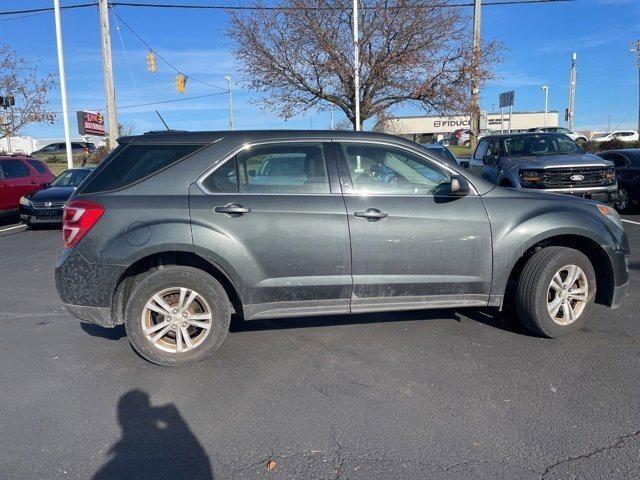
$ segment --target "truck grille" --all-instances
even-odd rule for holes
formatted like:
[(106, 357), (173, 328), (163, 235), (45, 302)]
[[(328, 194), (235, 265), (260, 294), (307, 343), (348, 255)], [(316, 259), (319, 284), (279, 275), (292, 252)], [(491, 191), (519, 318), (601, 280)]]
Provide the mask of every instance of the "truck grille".
[(527, 185), (528, 188), (554, 189), (569, 188), (599, 187), (612, 185), (616, 182), (614, 169), (606, 167), (588, 167), (586, 168), (548, 169), (532, 170), (542, 175), (542, 180), (533, 185)]
[(62, 201), (60, 202), (32, 202), (33, 209), (34, 208), (49, 208), (58, 209), (64, 207), (64, 206), (66, 202)]

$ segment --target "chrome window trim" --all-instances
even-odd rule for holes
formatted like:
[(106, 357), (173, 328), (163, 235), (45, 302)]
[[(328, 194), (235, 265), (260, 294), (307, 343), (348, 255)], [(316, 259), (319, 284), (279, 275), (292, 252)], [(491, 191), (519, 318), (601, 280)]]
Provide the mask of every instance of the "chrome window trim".
[[(306, 196), (310, 195), (321, 196), (332, 196), (341, 195), (341, 192), (315, 193), (281, 193), (267, 192), (263, 193), (259, 192), (213, 192), (207, 189), (204, 185), (204, 180), (215, 171), (242, 151), (258, 146), (286, 143), (316, 143), (320, 144), (333, 142), (331, 138), (320, 138), (275, 139), (259, 140), (245, 143), (233, 149), (228, 153), (224, 155), (197, 178), (196, 183), (202, 192), (208, 195), (240, 195), (244, 196), (248, 195), (291, 196)], [(328, 185), (332, 184), (329, 177), (328, 177)]]
[[(284, 193), (234, 192), (213, 192), (207, 189), (203, 183), (207, 177), (236, 155), (244, 150), (257, 146), (284, 143), (358, 143), (384, 145), (404, 150), (425, 159), (443, 169), (451, 175), (461, 176), (466, 180), (475, 196), (479, 196), (477, 189), (467, 177), (440, 160), (425, 154), (423, 151), (393, 141), (377, 139), (349, 139), (324, 137), (316, 138), (272, 139), (247, 142), (233, 149), (228, 153), (224, 155), (198, 177), (195, 183), (204, 194), (211, 195), (254, 195), (289, 196), (326, 196), (347, 195), (343, 192), (327, 193)], [(432, 194), (393, 194), (389, 196), (410, 197), (434, 197)], [(374, 194), (353, 193), (349, 196), (373, 196)]]

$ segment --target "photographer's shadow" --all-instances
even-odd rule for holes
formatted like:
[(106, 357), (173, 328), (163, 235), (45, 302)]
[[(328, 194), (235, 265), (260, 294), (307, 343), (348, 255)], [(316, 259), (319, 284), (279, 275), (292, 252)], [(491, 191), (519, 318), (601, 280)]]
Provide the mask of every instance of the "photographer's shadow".
[(122, 438), (107, 452), (113, 457), (94, 475), (93, 480), (130, 479), (144, 479), (155, 480), (166, 479), (213, 480), (213, 474), (209, 458), (204, 450), (174, 405), (151, 406), (148, 393), (137, 390), (132, 390), (123, 395), (119, 400), (117, 409), (118, 419), (122, 432)]

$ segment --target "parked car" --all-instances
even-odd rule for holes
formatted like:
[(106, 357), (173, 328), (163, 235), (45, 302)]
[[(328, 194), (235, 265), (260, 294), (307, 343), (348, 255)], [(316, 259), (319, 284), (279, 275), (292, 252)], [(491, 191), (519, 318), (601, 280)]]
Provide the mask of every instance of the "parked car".
[[(66, 145), (63, 141), (62, 143), (52, 143), (32, 153), (31, 156), (46, 159), (53, 157), (62, 157), (66, 156)], [(88, 142), (71, 142), (72, 155), (77, 156), (87, 156), (95, 152), (96, 150), (95, 144)]]
[(459, 162), (455, 155), (446, 147), (439, 143), (425, 143), (420, 144), (427, 149), (431, 154), (442, 160), (446, 162), (452, 162), (457, 165)]
[[(81, 319), (107, 327), (124, 324), (130, 343), (144, 358), (161, 365), (185, 365), (204, 360), (220, 346), (227, 333), (232, 311), (244, 320), (431, 308), (499, 307), (513, 303), (523, 324), (537, 334), (556, 338), (581, 328), (595, 301), (616, 308), (624, 296), (629, 278), (627, 268), (628, 240), (615, 209), (588, 200), (498, 187), (483, 179), (468, 175), (463, 167), (435, 158), (414, 142), (394, 136), (369, 132), (307, 131), (248, 131), (179, 133), (169, 132), (120, 138), (119, 145), (76, 190), (63, 210), (64, 247), (56, 266), (56, 289), (69, 312)], [(260, 172), (268, 158), (295, 157), (272, 183)]]
[(566, 128), (560, 127), (540, 127), (538, 128), (531, 129), (528, 131), (536, 132), (559, 133), (565, 134), (570, 138), (577, 143), (583, 143), (588, 141), (587, 137), (582, 134), (574, 132)]
[(619, 192), (619, 197), (615, 205), (618, 210), (622, 212), (640, 205), (640, 149), (621, 149), (602, 152), (597, 154), (602, 158), (612, 162), (615, 166), (617, 180)]
[(45, 162), (28, 156), (20, 155), (0, 155), (0, 216), (8, 216), (17, 214), (18, 212), (20, 198), (25, 195), (28, 195), (50, 183), (55, 177)]
[(31, 194), (26, 195), (20, 198), (19, 214), (22, 221), (28, 226), (39, 224), (61, 224), (62, 220), (62, 210), (68, 199), (84, 179), (88, 176), (92, 169), (88, 167), (86, 168), (79, 168), (69, 169), (63, 172), (49, 185)]
[(617, 200), (617, 183), (613, 163), (586, 152), (564, 134), (556, 133), (518, 133), (488, 136), (481, 140), (470, 162), (472, 170), (482, 164), (481, 174), (487, 180), (498, 185), (517, 189), (532, 190), (580, 196), (613, 205)]
[[(470, 146), (471, 130), (469, 129), (458, 129), (451, 134), (449, 138), (450, 142), (450, 145), (454, 145), (468, 147)], [(495, 131), (488, 129), (484, 129), (479, 132), (478, 137), (479, 139), (487, 135), (491, 135), (496, 133)]]
[(638, 141), (639, 137), (638, 132), (629, 130), (624, 131), (602, 132), (594, 134), (591, 139), (592, 142), (601, 143), (607, 142), (611, 141), (616, 140), (624, 142), (631, 142)]

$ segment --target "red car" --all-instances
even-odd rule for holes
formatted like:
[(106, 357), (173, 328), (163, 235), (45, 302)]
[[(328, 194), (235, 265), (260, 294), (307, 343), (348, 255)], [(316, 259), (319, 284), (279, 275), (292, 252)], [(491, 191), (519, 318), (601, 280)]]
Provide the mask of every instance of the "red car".
[(44, 161), (24, 155), (0, 155), (0, 217), (7, 215), (12, 215), (18, 212), (19, 203), (22, 196), (30, 194), (42, 188), (54, 180), (55, 176)]

